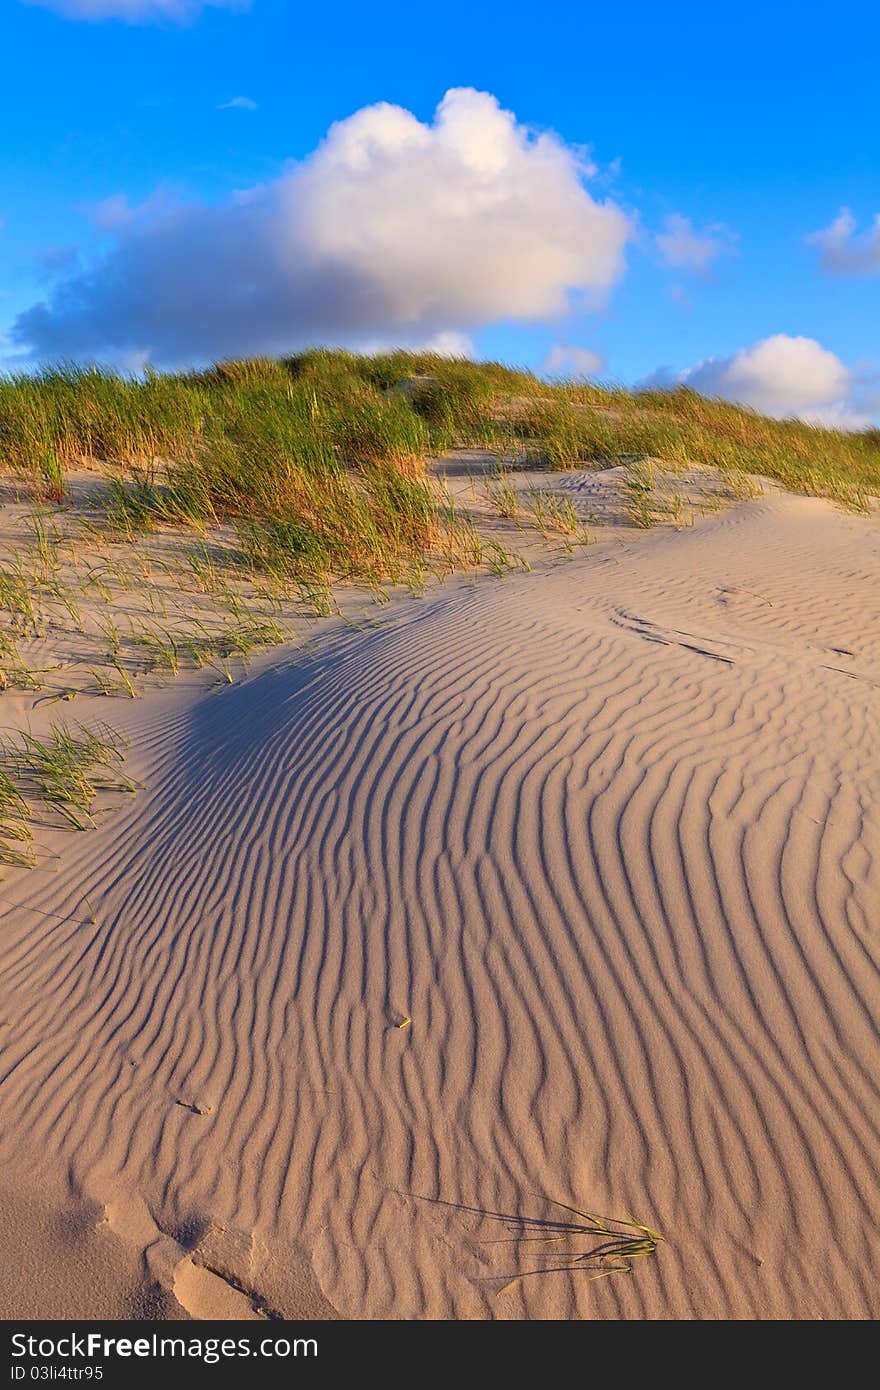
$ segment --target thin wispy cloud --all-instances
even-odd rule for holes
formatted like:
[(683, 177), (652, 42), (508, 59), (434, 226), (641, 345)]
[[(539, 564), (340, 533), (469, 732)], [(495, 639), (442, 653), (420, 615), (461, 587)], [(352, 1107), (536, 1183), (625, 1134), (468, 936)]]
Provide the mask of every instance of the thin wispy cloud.
[(663, 230), (655, 235), (654, 242), (665, 263), (674, 269), (699, 276), (705, 276), (717, 260), (734, 249), (736, 238), (735, 234), (722, 224), (713, 224), (698, 232), (690, 218), (678, 213), (672, 213), (666, 217)]
[(669, 298), (675, 303), (683, 309), (690, 310), (693, 306), (693, 299), (690, 291), (685, 284), (678, 282), (673, 282), (668, 289)]
[(534, 134), (487, 93), (456, 88), (446, 94), (430, 124), (389, 103), (370, 106), (333, 126), (315, 153), (274, 181), (232, 196), (220, 205), (188, 202), (140, 214), (118, 199), (110, 210), (117, 223), (111, 245), (87, 269), (59, 283), (49, 297), (18, 316), (12, 332), (16, 343), (35, 357), (114, 358), (135, 348), (166, 365), (246, 353), (279, 352), (320, 341), (358, 346), (377, 340), (419, 344), (437, 335), (461, 335), (498, 320), (540, 321), (564, 316), (573, 304), (606, 296), (625, 270), (624, 254), (633, 226), (617, 204), (595, 200), (585, 186), (590, 174), (580, 153), (549, 133)]
[(167, 21), (178, 23), (189, 23), (207, 8), (242, 10), (250, 8), (250, 0), (21, 0), (25, 4), (49, 10), (67, 19), (96, 22), (117, 19), (133, 24)]
[(871, 416), (865, 409), (867, 402), (860, 399), (858, 377), (838, 356), (809, 337), (776, 334), (728, 355), (707, 358), (679, 372), (662, 369), (640, 384), (645, 387), (667, 387), (686, 385), (703, 394), (750, 406), (762, 413), (778, 418), (797, 417), (813, 423), (848, 429), (863, 428), (871, 423)]
[(40, 248), (35, 254), (35, 260), (45, 275), (49, 277), (70, 272), (79, 264), (79, 248), (75, 245), (60, 245)]
[(850, 209), (844, 207), (828, 227), (811, 234), (805, 238), (807, 244), (817, 249), (821, 267), (828, 272), (845, 275), (863, 275), (880, 274), (880, 213), (876, 214), (871, 225), (863, 232), (858, 232), (858, 222)]
[(117, 192), (95, 203), (82, 204), (79, 210), (101, 231), (112, 234), (138, 223), (143, 228), (151, 221), (159, 220), (176, 206), (171, 192), (164, 186), (160, 186), (139, 204), (132, 205), (124, 192)]
[(234, 97), (227, 101), (219, 104), (216, 109), (223, 111), (228, 110), (234, 110), (255, 111), (259, 108), (257, 102), (248, 96), (240, 95)]
[(553, 378), (587, 380), (600, 377), (606, 362), (600, 352), (580, 346), (561, 344), (554, 344), (548, 352), (541, 366), (541, 370), (544, 375)]

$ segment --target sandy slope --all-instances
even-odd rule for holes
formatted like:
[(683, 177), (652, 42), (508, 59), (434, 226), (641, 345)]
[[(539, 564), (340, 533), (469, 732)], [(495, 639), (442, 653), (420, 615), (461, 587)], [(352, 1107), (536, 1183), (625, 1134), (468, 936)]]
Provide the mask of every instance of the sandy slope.
[[(7, 1172), (69, 1174), (66, 1203), (105, 1243), (107, 1267), (139, 1265), (144, 1284), (127, 1306), (243, 1315), (267, 1308), (327, 1316), (866, 1317), (878, 1309), (877, 960), (880, 925), (880, 525), (806, 498), (774, 497), (742, 505), (687, 530), (605, 547), (540, 572), (458, 588), (409, 607), (380, 630), (332, 636), (309, 662), (281, 664), (193, 705), (129, 706), (146, 792), (92, 835), (66, 839), (57, 864), (3, 883), (0, 1110)], [(645, 1220), (667, 1235), (658, 1258), (596, 1283), (517, 1241), (496, 1216), (551, 1216), (536, 1192)], [(29, 1288), (56, 1311), (71, 1277), (60, 1242), (10, 1198)]]

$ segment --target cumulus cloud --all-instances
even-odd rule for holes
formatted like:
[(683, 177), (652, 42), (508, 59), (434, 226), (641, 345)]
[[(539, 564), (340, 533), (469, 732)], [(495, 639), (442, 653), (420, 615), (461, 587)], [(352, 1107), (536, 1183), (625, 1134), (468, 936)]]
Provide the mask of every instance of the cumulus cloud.
[(713, 262), (732, 248), (735, 237), (732, 232), (721, 224), (715, 224), (698, 232), (689, 218), (674, 212), (665, 219), (664, 230), (655, 236), (655, 243), (664, 260), (670, 267), (700, 276), (707, 274)]
[(110, 244), (87, 269), (60, 283), (48, 298), (20, 315), (11, 331), (14, 341), (37, 357), (112, 357), (121, 352), (147, 349), (155, 362), (173, 364), (231, 354), (281, 351), (320, 341), (358, 346), (370, 340), (419, 343), (436, 334), (466, 333), (494, 320), (541, 320), (565, 314), (574, 296), (605, 295), (622, 274), (631, 224), (619, 207), (589, 195), (582, 156), (550, 133), (533, 134), (486, 93), (458, 88), (447, 93), (429, 125), (393, 104), (369, 106), (333, 126), (316, 152), (269, 184), (235, 194), (219, 205), (150, 203), (145, 212), (118, 199), (103, 210), (113, 229)]
[(27, 4), (47, 9), (63, 17), (76, 20), (97, 21), (108, 19), (118, 19), (134, 24), (166, 20), (184, 23), (193, 19), (203, 10), (210, 7), (237, 10), (249, 8), (250, 0), (23, 0)]
[(550, 349), (542, 364), (541, 372), (550, 377), (585, 379), (593, 379), (599, 376), (604, 369), (605, 361), (601, 353), (584, 347), (561, 344), (555, 344)]
[(776, 334), (727, 356), (710, 357), (678, 373), (663, 369), (641, 385), (667, 387), (684, 384), (703, 394), (751, 406), (762, 413), (779, 418), (795, 417), (837, 428), (859, 429), (872, 423), (859, 402), (859, 382), (855, 375), (838, 357), (811, 338)]
[(833, 273), (858, 275), (880, 273), (880, 213), (876, 214), (872, 224), (862, 233), (857, 232), (857, 221), (849, 208), (842, 208), (837, 216), (828, 227), (811, 234), (805, 239), (807, 244), (817, 247), (821, 268)]

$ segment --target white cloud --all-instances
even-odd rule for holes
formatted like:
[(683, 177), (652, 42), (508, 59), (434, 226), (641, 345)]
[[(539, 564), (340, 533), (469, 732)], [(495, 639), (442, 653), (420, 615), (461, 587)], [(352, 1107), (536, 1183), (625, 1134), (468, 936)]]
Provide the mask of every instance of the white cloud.
[(663, 231), (655, 236), (656, 245), (666, 263), (671, 267), (701, 276), (706, 274), (715, 260), (732, 249), (735, 235), (721, 224), (715, 224), (698, 232), (689, 218), (676, 212), (666, 217)]
[(553, 377), (585, 379), (594, 379), (602, 373), (606, 362), (601, 353), (587, 348), (561, 344), (554, 344), (550, 349), (542, 364), (541, 370), (546, 376)]
[(238, 10), (249, 8), (250, 0), (23, 0), (27, 4), (47, 9), (63, 17), (76, 20), (99, 21), (106, 19), (118, 19), (134, 24), (166, 20), (185, 22), (192, 20), (203, 10), (208, 7)]
[(823, 407), (817, 407), (813, 412), (805, 412), (801, 417), (808, 422), (831, 429), (854, 431), (876, 427), (880, 418), (880, 410), (876, 401), (872, 402), (865, 398), (855, 397), (849, 401), (836, 402)]
[(115, 199), (109, 212), (116, 223), (113, 243), (89, 268), (59, 284), (48, 299), (18, 316), (12, 338), (36, 357), (103, 357), (147, 345), (154, 361), (168, 364), (250, 352), (278, 352), (316, 342), (361, 345), (371, 339), (419, 344), (436, 334), (461, 334), (500, 319), (537, 320), (564, 315), (576, 295), (602, 298), (622, 275), (631, 222), (615, 204), (590, 197), (580, 156), (552, 134), (533, 134), (486, 93), (458, 88), (447, 93), (429, 125), (396, 105), (373, 105), (336, 124), (315, 153), (271, 183), (236, 194), (220, 205), (148, 203), (148, 213)]
[(782, 415), (829, 404), (846, 398), (851, 384), (849, 372), (837, 356), (823, 347), (814, 339), (777, 334), (726, 357), (709, 358), (688, 369), (683, 376), (688, 384), (700, 391), (747, 403), (767, 414)]
[(473, 358), (475, 354), (475, 347), (471, 338), (466, 334), (450, 330), (436, 333), (417, 346), (418, 351), (437, 354), (442, 357), (457, 358)]
[(236, 110), (256, 111), (259, 105), (251, 97), (240, 95), (242, 96), (236, 96), (225, 102), (218, 105), (217, 110)]
[(849, 208), (842, 208), (837, 216), (828, 227), (806, 237), (806, 243), (817, 247), (822, 268), (833, 273), (854, 275), (880, 273), (880, 213), (875, 215), (872, 225), (864, 232), (858, 234), (856, 220)]
[[(448, 358), (476, 358), (476, 348), (474, 342), (467, 334), (450, 330), (438, 332), (422, 339), (409, 339), (406, 345), (409, 350), (420, 353), (429, 353)], [(359, 351), (370, 356), (389, 352), (400, 346), (399, 338), (378, 338), (364, 340), (358, 344)]]
[(872, 419), (860, 406), (858, 381), (855, 375), (838, 357), (811, 338), (776, 334), (727, 356), (708, 358), (676, 374), (663, 369), (641, 385), (668, 387), (681, 383), (705, 395), (718, 397), (750, 406), (762, 413), (779, 418), (794, 417), (836, 428), (857, 429), (869, 425)]

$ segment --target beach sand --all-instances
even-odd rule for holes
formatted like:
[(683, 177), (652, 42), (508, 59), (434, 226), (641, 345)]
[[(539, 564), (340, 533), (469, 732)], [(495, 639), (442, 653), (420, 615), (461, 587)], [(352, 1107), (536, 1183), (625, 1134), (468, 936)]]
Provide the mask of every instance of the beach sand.
[[(0, 883), (2, 1234), (12, 1253), (0, 1291), (4, 1316), (300, 1316), (362, 1318), (868, 1318), (880, 1313), (876, 998), (880, 904), (880, 518), (848, 515), (826, 502), (772, 492), (677, 530), (629, 533), (520, 574), (446, 586), (398, 605), (388, 621), (364, 630), (332, 626), (309, 654), (279, 649), (236, 685), (209, 693), (180, 688), (113, 705), (113, 722), (131, 736), (130, 771), (145, 787), (87, 834), (43, 837), (57, 855)], [(666, 1237), (655, 1256), (599, 1281), (570, 1261), (591, 1244), (573, 1234), (545, 1246), (529, 1221), (568, 1219), (547, 1198), (651, 1225)]]

